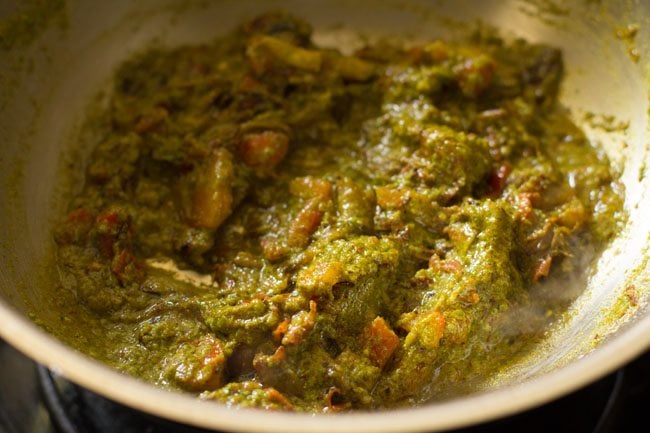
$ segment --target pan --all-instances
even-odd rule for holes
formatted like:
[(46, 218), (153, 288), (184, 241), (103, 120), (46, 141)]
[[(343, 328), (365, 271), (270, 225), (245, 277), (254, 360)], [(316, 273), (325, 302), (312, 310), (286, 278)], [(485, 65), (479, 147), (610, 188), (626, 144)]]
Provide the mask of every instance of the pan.
[[(0, 336), (32, 358), (78, 384), (114, 400), (146, 412), (191, 425), (217, 430), (280, 432), (347, 432), (434, 431), (463, 426), (507, 415), (547, 402), (602, 377), (650, 347), (650, 310), (648, 306), (650, 217), (650, 183), (646, 167), (650, 161), (648, 52), (650, 5), (644, 2), (523, 0), (483, 1), (366, 0), (184, 1), (158, 0), (97, 2), (79, 0), (7, 2), (0, 5), (0, 243)], [(624, 229), (587, 271), (576, 290), (579, 295), (563, 318), (551, 327), (547, 336), (532, 352), (498, 374), (479, 392), (413, 408), (316, 416), (230, 408), (158, 388), (120, 373), (79, 352), (51, 333), (64, 319), (58, 315), (57, 300), (45, 287), (54, 275), (52, 227), (63, 210), (61, 204), (79, 179), (62, 183), (59, 174), (63, 165), (82, 164), (89, 152), (70, 150), (70, 143), (79, 137), (86, 108), (108, 84), (117, 65), (153, 42), (167, 46), (209, 41), (262, 11), (281, 8), (314, 23), (316, 42), (346, 50), (378, 35), (407, 40), (430, 39), (466, 31), (478, 21), (495, 26), (505, 35), (561, 47), (567, 68), (560, 99), (593, 143), (604, 151), (620, 173), (628, 219)], [(100, 329), (85, 331), (101, 338)], [(82, 330), (84, 323), (67, 323)]]

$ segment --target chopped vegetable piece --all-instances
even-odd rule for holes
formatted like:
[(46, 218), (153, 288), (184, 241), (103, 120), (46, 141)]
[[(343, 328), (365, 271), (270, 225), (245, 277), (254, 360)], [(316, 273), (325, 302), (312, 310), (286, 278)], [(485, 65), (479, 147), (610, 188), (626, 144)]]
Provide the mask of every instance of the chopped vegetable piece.
[(312, 300), (309, 303), (309, 312), (302, 311), (293, 316), (290, 322), (287, 330), (282, 340), (282, 344), (287, 345), (296, 345), (302, 343), (313, 328), (316, 320), (316, 302)]
[(172, 379), (184, 388), (195, 391), (215, 390), (224, 384), (225, 364), (226, 359), (223, 352), (222, 343), (214, 337), (208, 336), (198, 341), (184, 344), (180, 346), (170, 361), (170, 368)]
[(436, 310), (421, 314), (415, 319), (409, 333), (406, 337), (404, 343), (406, 347), (413, 345), (417, 342), (423, 347), (430, 350), (434, 350), (438, 348), (445, 329), (445, 318), (443, 314)]
[(285, 133), (272, 131), (266, 131), (259, 133), (245, 135), (240, 144), (240, 151), (242, 158), (246, 164), (254, 168), (263, 169), (272, 169), (283, 160), (288, 150), (289, 144), (289, 139)]
[(304, 247), (308, 244), (310, 237), (318, 228), (322, 220), (323, 212), (319, 210), (319, 201), (313, 200), (308, 202), (299, 212), (291, 223), (288, 232), (288, 245), (296, 247)]
[(323, 58), (321, 52), (314, 50), (308, 50), (291, 44), (281, 39), (270, 36), (256, 36), (248, 46), (247, 56), (255, 73), (260, 76), (283, 67), (291, 67), (301, 70), (311, 72), (317, 72), (320, 70)]
[(377, 317), (372, 322), (365, 330), (364, 335), (370, 350), (370, 358), (373, 363), (380, 368), (383, 368), (387, 363), (400, 343), (399, 339), (382, 317)]
[(224, 149), (218, 149), (212, 156), (200, 174), (194, 191), (191, 214), (191, 220), (194, 226), (213, 230), (219, 227), (231, 213), (233, 204), (232, 184), (234, 173), (231, 153)]

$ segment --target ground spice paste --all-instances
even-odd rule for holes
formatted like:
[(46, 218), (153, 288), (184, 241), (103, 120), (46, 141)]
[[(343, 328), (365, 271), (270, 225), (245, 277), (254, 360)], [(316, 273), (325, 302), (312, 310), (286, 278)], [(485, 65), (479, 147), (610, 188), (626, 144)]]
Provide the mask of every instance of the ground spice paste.
[(404, 48), (383, 41), (348, 55), (313, 45), (310, 25), (283, 12), (259, 16), (213, 44), (146, 51), (126, 62), (117, 72), (108, 107), (99, 114), (105, 123), (86, 169), (85, 184), (56, 230), (57, 258), (64, 286), (75, 292), (80, 307), (101, 319), (108, 332), (102, 359), (120, 369), (165, 387), (178, 388), (229, 404), (275, 409), (330, 411), (415, 404), (443, 395), (452, 388), (484, 377), (517, 354), (528, 341), (540, 335), (549, 310), (535, 308), (534, 289), (546, 279), (572, 272), (583, 251), (598, 249), (616, 233), (621, 221), (622, 193), (606, 159), (598, 155), (556, 100), (564, 66), (560, 50), (519, 40), (506, 42), (489, 31), (478, 31), (464, 43), (437, 41)]

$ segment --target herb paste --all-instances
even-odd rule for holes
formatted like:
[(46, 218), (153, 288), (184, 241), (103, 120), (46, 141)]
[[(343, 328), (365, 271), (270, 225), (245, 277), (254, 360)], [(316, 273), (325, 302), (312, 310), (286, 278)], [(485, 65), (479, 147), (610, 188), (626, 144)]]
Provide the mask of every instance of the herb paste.
[(99, 318), (109, 334), (96, 356), (123, 371), (165, 387), (180, 389), (232, 405), (320, 412), (419, 404), (489, 376), (542, 334), (551, 305), (534, 294), (543, 281), (575, 271), (586, 252), (600, 249), (617, 231), (622, 218), (622, 191), (605, 158), (599, 155), (557, 102), (563, 67), (561, 51), (547, 46), (503, 40), (490, 31), (478, 31), (463, 43), (439, 41), (405, 47), (383, 41), (364, 47), (351, 56), (313, 45), (310, 25), (283, 12), (262, 15), (212, 44), (145, 51), (119, 67), (108, 105), (99, 115), (98, 140), (86, 167), (85, 184), (56, 228), (57, 256), (63, 286), (74, 292), (80, 308)]

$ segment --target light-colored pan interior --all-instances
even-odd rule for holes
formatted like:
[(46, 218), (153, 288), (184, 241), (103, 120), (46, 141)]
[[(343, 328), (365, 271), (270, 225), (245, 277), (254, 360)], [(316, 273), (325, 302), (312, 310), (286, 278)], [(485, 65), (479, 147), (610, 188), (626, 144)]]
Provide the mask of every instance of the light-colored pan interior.
[[(77, 382), (117, 400), (163, 416), (206, 427), (266, 431), (353, 431), (430, 430), (462, 425), (520, 410), (562, 394), (603, 374), (630, 359), (650, 345), (650, 312), (647, 307), (649, 270), (647, 246), (650, 232), (650, 180), (645, 170), (650, 160), (648, 121), (648, 52), (650, 6), (633, 2), (563, 2), (527, 0), (511, 1), (326, 0), (222, 1), (117, 0), (106, 2), (71, 0), (42, 27), (31, 43), (24, 40), (0, 56), (0, 335), (25, 352)], [(289, 10), (315, 24), (317, 42), (349, 50), (361, 40), (380, 34), (405, 39), (425, 39), (462, 31), (478, 19), (500, 28), (505, 35), (517, 35), (563, 48), (567, 70), (562, 99), (580, 125), (620, 169), (626, 189), (627, 228), (597, 262), (587, 286), (561, 325), (529, 356), (494, 379), (495, 391), (416, 409), (382, 413), (319, 417), (230, 410), (159, 390), (116, 373), (60, 344), (27, 320), (33, 314), (45, 327), (59, 323), (54, 300), (44, 295), (43, 284), (52, 275), (50, 227), (60, 211), (61, 183), (57, 178), (64, 152), (78, 132), (86, 106), (107, 85), (117, 64), (154, 41), (169, 46), (207, 41), (257, 13), (278, 8)], [(0, 6), (0, 20), (10, 17), (20, 5)], [(630, 24), (640, 28), (635, 37), (621, 37)], [(84, 153), (73, 155), (72, 163), (82, 164)], [(642, 53), (639, 61), (634, 61), (633, 49)], [(628, 126), (607, 132), (610, 127), (623, 124)], [(588, 122), (585, 113), (596, 115)]]

